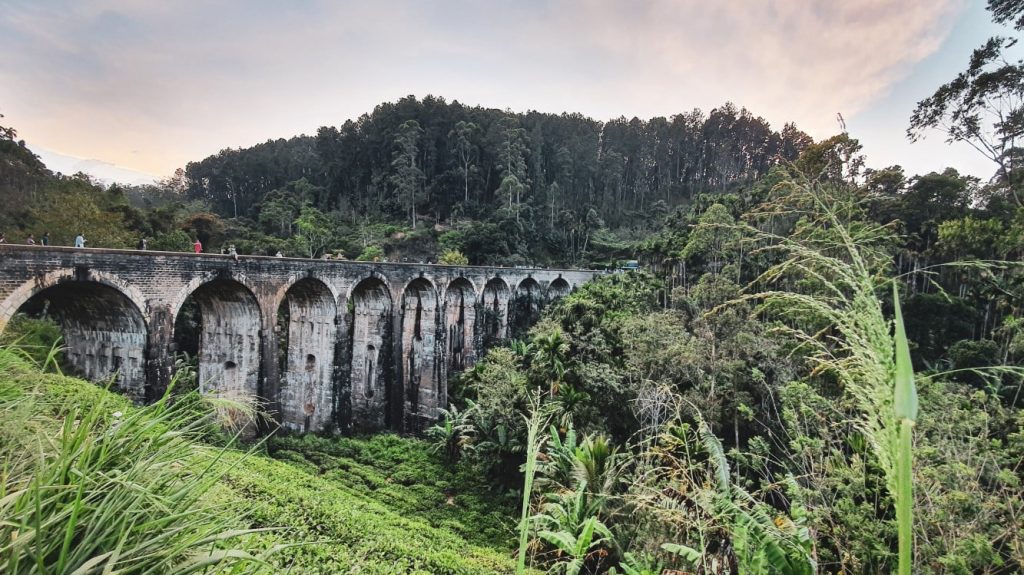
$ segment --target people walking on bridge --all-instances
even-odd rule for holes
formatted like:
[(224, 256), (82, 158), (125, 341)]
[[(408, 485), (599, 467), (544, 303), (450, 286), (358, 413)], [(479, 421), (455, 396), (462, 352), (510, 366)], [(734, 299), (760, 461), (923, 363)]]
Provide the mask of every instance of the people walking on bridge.
[(34, 234), (30, 233), (26, 239), (26, 245), (36, 245), (36, 242), (34, 238)]
[(41, 245), (45, 247), (45, 246), (49, 246), (50, 244), (49, 232), (47, 231), (42, 235), (41, 240)]
[(203, 246), (198, 237), (197, 237), (193, 245), (194, 251), (195, 254), (199, 254), (202, 253)]
[(138, 250), (143, 251), (147, 250), (148, 245), (147, 240), (143, 235), (139, 240), (137, 247)]
[(236, 249), (234, 245), (233, 244), (229, 246), (228, 251), (228, 255), (232, 256), (235, 262), (236, 261), (237, 262), (239, 258)]
[(79, 233), (74, 240), (74, 247), (79, 248), (84, 248), (87, 241), (84, 236), (84, 233)]
[(5, 234), (2, 232), (0, 232), (0, 244), (4, 244), (7, 243), (6, 240)]

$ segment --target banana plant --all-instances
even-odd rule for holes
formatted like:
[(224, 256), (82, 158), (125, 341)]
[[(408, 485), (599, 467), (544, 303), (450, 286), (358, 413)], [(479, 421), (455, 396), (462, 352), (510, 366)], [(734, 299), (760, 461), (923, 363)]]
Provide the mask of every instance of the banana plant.
[(586, 563), (588, 557), (605, 543), (612, 540), (612, 535), (609, 529), (595, 516), (590, 516), (579, 525), (577, 530), (571, 531), (555, 531), (543, 530), (537, 533), (539, 537), (553, 546), (559, 551), (562, 558), (555, 566), (555, 571), (561, 571), (568, 575), (578, 575)]
[(474, 428), (471, 423), (472, 408), (461, 411), (453, 404), (450, 409), (439, 409), (441, 416), (439, 423), (429, 428), (426, 434), (433, 444), (432, 448), (434, 452), (443, 452), (447, 463), (456, 463), (464, 449), (469, 445), (472, 440)]

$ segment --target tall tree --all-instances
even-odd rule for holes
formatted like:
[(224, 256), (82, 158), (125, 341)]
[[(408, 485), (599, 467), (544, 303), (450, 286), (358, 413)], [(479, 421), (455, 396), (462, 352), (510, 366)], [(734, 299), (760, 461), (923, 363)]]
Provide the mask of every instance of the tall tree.
[[(1024, 206), (1022, 163), (1022, 152), (1019, 141), (1024, 135), (1024, 60), (1010, 60), (1005, 52), (1017, 43), (1018, 39), (995, 36), (973, 52), (967, 69), (950, 82), (939, 87), (933, 95), (919, 102), (911, 117), (907, 135), (912, 142), (924, 137), (928, 130), (936, 129), (946, 134), (948, 142), (965, 142), (996, 165), (996, 179), (1008, 187), (1018, 204)], [(1016, 30), (1024, 29), (1024, 2), (1017, 0), (989, 0), (988, 7), (997, 23), (1014, 22)]]
[(520, 127), (518, 118), (514, 115), (508, 114), (501, 119), (499, 126), (501, 131), (502, 140), (498, 154), (498, 167), (502, 174), (500, 189), (508, 195), (509, 202), (508, 207), (515, 211), (518, 221), (519, 206), (529, 183), (525, 158), (527, 147), (525, 141), (525, 130)]
[(410, 217), (412, 229), (416, 229), (416, 206), (424, 175), (417, 163), (417, 159), (419, 152), (419, 140), (424, 131), (416, 120), (408, 120), (400, 125), (394, 140), (395, 148), (391, 165), (393, 172), (390, 179), (398, 197), (403, 202)]
[(474, 141), (479, 131), (479, 126), (473, 122), (459, 121), (453, 130), (449, 132), (448, 137), (458, 157), (463, 172), (464, 186), (464, 197), (463, 201), (464, 205), (468, 205), (469, 201), (469, 190), (470, 168), (476, 157), (477, 151), (477, 147)]
[(313, 206), (304, 205), (300, 215), (294, 222), (300, 236), (304, 241), (309, 258), (316, 258), (331, 240), (332, 223), (329, 217)]

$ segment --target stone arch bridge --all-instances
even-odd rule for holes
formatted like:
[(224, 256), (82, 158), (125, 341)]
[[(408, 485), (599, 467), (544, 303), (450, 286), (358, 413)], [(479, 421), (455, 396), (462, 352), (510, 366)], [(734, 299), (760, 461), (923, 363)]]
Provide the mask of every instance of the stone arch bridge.
[(236, 262), (231, 256), (141, 251), (0, 245), (0, 332), (17, 312), (52, 317), (63, 327), (67, 360), (84, 376), (95, 381), (114, 377), (117, 387), (136, 401), (151, 401), (163, 394), (173, 374), (175, 351), (191, 351), (197, 358), (202, 391), (261, 398), (283, 427), (300, 431), (370, 431), (384, 428), (416, 432), (437, 418), (437, 409), (446, 405), (448, 374), (473, 364), (486, 343), (508, 338), (514, 329), (534, 322), (542, 306), (565, 295), (600, 272), (588, 271), (378, 263), (242, 256)]

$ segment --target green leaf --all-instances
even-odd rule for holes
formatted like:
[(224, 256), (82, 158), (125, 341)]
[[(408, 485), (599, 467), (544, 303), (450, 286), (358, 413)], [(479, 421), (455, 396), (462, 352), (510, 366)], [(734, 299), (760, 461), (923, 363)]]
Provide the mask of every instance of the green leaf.
[(665, 543), (660, 547), (667, 552), (677, 555), (689, 563), (694, 564), (701, 559), (701, 552), (693, 548), (684, 545), (672, 543)]
[(576, 541), (576, 547), (574, 555), (578, 557), (584, 555), (585, 555), (591, 544), (593, 537), (596, 518), (590, 517), (584, 522), (582, 531)]
[(894, 409), (897, 420), (905, 419), (916, 423), (918, 412), (918, 401), (907, 337), (905, 332), (899, 298), (898, 289), (894, 283), (893, 288), (895, 327), (895, 378)]
[(550, 531), (542, 531), (537, 534), (540, 538), (555, 546), (564, 552), (571, 555), (575, 555), (576, 539), (570, 534), (563, 531), (556, 532)]

